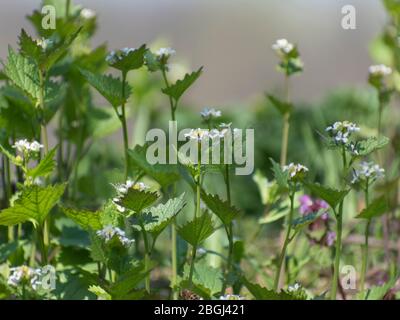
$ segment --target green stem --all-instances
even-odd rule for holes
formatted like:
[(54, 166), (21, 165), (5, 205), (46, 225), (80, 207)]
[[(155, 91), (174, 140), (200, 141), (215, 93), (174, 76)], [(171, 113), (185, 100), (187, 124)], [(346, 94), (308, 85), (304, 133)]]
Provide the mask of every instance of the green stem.
[(70, 10), (70, 6), (71, 0), (66, 0), (66, 18), (69, 18)]
[(286, 255), (287, 248), (291, 240), (290, 238), (290, 234), (292, 229), (293, 216), (294, 212), (294, 200), (295, 192), (290, 193), (290, 210), (288, 222), (288, 226), (284, 242), (284, 244), (281, 251), (278, 263), (278, 268), (275, 276), (274, 285), (274, 290), (278, 292), (280, 289), (279, 285), (280, 281), (283, 263), (285, 259)]
[[(286, 165), (287, 159), (288, 142), (289, 138), (290, 118), (290, 111), (287, 111), (284, 115), (282, 133), (281, 152), (280, 161), (280, 165), (282, 166)], [(289, 77), (287, 74), (285, 77), (285, 98), (287, 103), (291, 102), (290, 101), (289, 84)]]
[[(47, 154), (49, 150), (48, 134), (47, 132), (46, 121), (44, 117), (45, 106), (44, 97), (45, 85), (44, 78), (44, 74), (42, 70), (39, 70), (39, 82), (40, 86), (39, 99), (41, 111), (41, 134), (44, 146), (44, 154)], [(44, 227), (43, 240), (45, 245), (48, 246), (50, 242), (49, 237), (49, 227), (47, 222), (45, 220)]]
[[(364, 291), (365, 287), (365, 281), (368, 264), (369, 238), (369, 232), (371, 220), (369, 218), (366, 224), (365, 233), (364, 235), (365, 237), (364, 245), (362, 247), (362, 267), (361, 272), (360, 287), (361, 291)], [(369, 183), (368, 178), (366, 182), (365, 197), (365, 206), (368, 207), (369, 201)]]
[(129, 168), (129, 156), (128, 151), (129, 147), (128, 132), (126, 120), (125, 96), (126, 76), (127, 76), (126, 72), (122, 72), (122, 92), (123, 102), (121, 108), (122, 108), (121, 115), (119, 115), (122, 126), (123, 132), (124, 149), (125, 159), (125, 182), (128, 178)]
[(37, 230), (37, 237), (38, 239), (41, 252), (41, 262), (42, 266), (44, 266), (48, 264), (48, 260), (47, 249), (44, 239), (44, 226), (40, 226)]
[[(342, 242), (343, 214), (344, 198), (339, 205), (339, 211), (336, 216), (337, 220), (337, 237), (335, 251), (334, 271), (332, 283), (331, 296), (331, 300), (335, 300), (337, 295), (337, 291), (339, 278), (340, 258), (341, 258)], [(343, 173), (346, 174), (347, 170), (347, 164), (346, 151), (343, 145), (342, 150)]]
[(335, 300), (337, 295), (337, 290), (339, 278), (339, 273), (340, 261), (342, 245), (342, 226), (343, 204), (343, 200), (339, 205), (339, 211), (337, 217), (337, 236), (335, 252), (334, 271), (331, 294), (331, 300)]
[[(179, 292), (175, 289), (177, 284), (178, 267), (177, 250), (177, 230), (176, 221), (174, 217), (171, 229), (171, 262), (172, 268), (171, 285), (173, 292), (173, 300), (177, 300), (179, 296)], [(171, 121), (175, 121), (176, 117), (175, 112), (178, 105), (174, 105), (173, 99), (169, 96), (170, 109), (171, 115)], [(167, 88), (171, 87), (170, 86), (166, 73), (166, 71), (163, 67), (162, 72), (163, 79)], [(175, 193), (176, 184), (173, 185), (174, 192), (173, 197)]]
[[(233, 249), (233, 224), (231, 221), (227, 227), (225, 227), (225, 228), (228, 239), (229, 246), (228, 249), (228, 254), (227, 263), (226, 274), (222, 292), (225, 292), (227, 285), (227, 279), (232, 267)], [(227, 199), (229, 206), (231, 205), (231, 192), (230, 179), (229, 168), (229, 164), (225, 164), (225, 180)]]
[[(200, 156), (201, 152), (199, 152), (197, 171), (196, 192), (196, 200), (195, 219), (200, 216), (200, 206), (201, 186), (201, 160)], [(192, 285), (192, 281), (194, 269), (195, 261), (197, 253), (197, 244), (193, 246), (192, 251), (192, 258), (190, 267), (189, 278), (189, 283), (190, 287)]]
[(145, 249), (145, 260), (144, 258), (145, 266), (146, 277), (145, 280), (145, 288), (148, 294), (150, 294), (151, 290), (151, 286), (150, 279), (151, 281), (149, 269), (150, 261), (150, 248), (147, 236), (143, 223), (141, 223), (141, 229), (143, 237)]

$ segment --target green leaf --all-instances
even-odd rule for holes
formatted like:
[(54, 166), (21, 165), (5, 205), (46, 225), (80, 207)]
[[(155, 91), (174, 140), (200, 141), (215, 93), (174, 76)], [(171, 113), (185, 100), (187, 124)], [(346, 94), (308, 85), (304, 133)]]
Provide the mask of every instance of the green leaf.
[(192, 86), (195, 81), (199, 78), (202, 72), (203, 67), (200, 67), (197, 71), (193, 72), (190, 74), (186, 74), (183, 80), (179, 80), (174, 84), (167, 88), (162, 89), (162, 92), (172, 98), (176, 101), (178, 101), (188, 88)]
[(239, 215), (240, 211), (236, 207), (229, 205), (227, 201), (224, 201), (219, 198), (218, 195), (214, 195), (208, 194), (203, 190), (201, 194), (202, 199), (210, 210), (214, 212), (223, 223), (224, 225), (228, 225)]
[(46, 177), (50, 175), (53, 171), (56, 166), (56, 162), (54, 159), (57, 148), (58, 147), (55, 147), (46, 154), (45, 156), (35, 168), (31, 169), (28, 170), (27, 175), (28, 176), (32, 178), (33, 180), (39, 177)]
[(366, 219), (370, 219), (381, 216), (382, 215), (387, 212), (389, 208), (388, 201), (386, 196), (381, 196), (373, 201), (365, 208), (364, 208), (361, 212), (356, 218)]
[(39, 61), (40, 57), (42, 54), (42, 48), (38, 45), (36, 41), (31, 38), (26, 32), (23, 28), (19, 37), (19, 44), (21, 53), (22, 53), (26, 56), (33, 58), (35, 61)]
[(319, 214), (317, 213), (310, 213), (312, 214), (308, 214), (293, 220), (292, 225), (295, 229), (299, 230), (307, 226), (315, 221), (319, 216)]
[(162, 66), (159, 60), (156, 55), (149, 50), (147, 50), (147, 51), (145, 54), (145, 63), (147, 67), (150, 72), (155, 72), (161, 69)]
[(268, 179), (260, 172), (262, 171), (257, 170), (255, 174), (253, 176), (253, 180), (257, 185), (259, 192), (261, 196), (261, 200), (263, 205), (271, 204), (275, 202), (277, 202), (276, 201), (278, 197), (278, 186), (276, 182), (277, 181), (268, 181)]
[(93, 285), (89, 287), (88, 290), (93, 293), (98, 297), (98, 300), (112, 300), (112, 298), (110, 294), (102, 288), (99, 286), (98, 286)]
[(20, 244), (18, 242), (14, 241), (14, 242), (2, 244), (0, 246), (0, 263), (2, 263), (6, 261), (12, 253), (16, 252), (17, 249)]
[(358, 300), (382, 300), (386, 294), (395, 284), (398, 279), (398, 277), (397, 276), (392, 278), (382, 286), (372, 286), (372, 287), (360, 292), (356, 296)]
[(146, 45), (142, 45), (141, 47), (132, 51), (127, 55), (122, 57), (121, 59), (116, 59), (115, 63), (110, 63), (110, 66), (124, 72), (127, 72), (131, 70), (137, 69), (143, 66), (144, 62), (144, 58), (145, 54), (147, 51)]
[(358, 144), (356, 145), (358, 153), (357, 157), (364, 157), (374, 152), (375, 151), (380, 149), (386, 146), (389, 142), (389, 138), (385, 137), (378, 138), (374, 137), (369, 138), (356, 143)]
[(55, 44), (48, 49), (44, 53), (41, 57), (38, 63), (39, 63), (40, 69), (48, 70), (58, 61), (63, 57), (69, 48), (72, 43), (77, 37), (81, 31), (82, 27), (74, 30), (61, 40), (55, 41)]
[(344, 198), (348, 193), (351, 190), (337, 190), (326, 187), (321, 185), (317, 183), (306, 183), (306, 185), (310, 190), (313, 193), (318, 197), (324, 200), (334, 209)]
[(8, 60), (4, 66), (4, 72), (7, 76), (14, 84), (28, 95), (32, 100), (36, 101), (39, 99), (40, 93), (39, 76), (38, 78), (39, 71), (38, 67), (32, 62), (27, 58), (17, 53), (9, 46)]
[(250, 282), (245, 278), (242, 278), (242, 281), (251, 294), (253, 295), (256, 300), (299, 300), (299, 298), (283, 290), (279, 293), (260, 286), (259, 284), (255, 284)]
[(127, 193), (116, 202), (119, 205), (127, 209), (138, 213), (142, 211), (151, 205), (158, 200), (159, 196), (156, 192), (142, 191), (134, 188), (130, 188)]
[(0, 152), (4, 154), (12, 163), (18, 166), (19, 165), (21, 165), (22, 164), (17, 161), (15, 156), (8, 150), (0, 144)]
[(165, 229), (176, 215), (183, 209), (186, 204), (184, 200), (184, 192), (181, 196), (168, 200), (166, 204), (161, 204), (155, 207), (147, 209), (143, 212), (146, 219), (150, 219), (144, 224), (145, 231), (153, 234), (157, 236)]
[(286, 191), (289, 189), (288, 180), (288, 171), (284, 172), (279, 164), (275, 162), (271, 157), (270, 160), (272, 164), (272, 168), (274, 175), (276, 181), (279, 187), (282, 192)]
[(178, 228), (178, 232), (181, 237), (193, 246), (196, 246), (213, 234), (214, 228), (211, 215), (205, 211), (201, 217), (197, 217), (190, 221), (179, 227)]
[(87, 231), (92, 230), (94, 231), (102, 229), (101, 216), (102, 212), (100, 211), (93, 212), (88, 210), (79, 210), (71, 208), (63, 207), (62, 208), (62, 209), (66, 216), (70, 218), (72, 220), (82, 228)]
[(122, 96), (122, 81), (109, 75), (103, 75), (95, 74), (91, 72), (86, 70), (80, 69), (80, 71), (90, 84), (115, 108), (116, 108), (126, 102), (130, 94), (131, 90), (130, 86), (126, 82), (125, 87), (125, 97)]
[(0, 225), (10, 226), (28, 221), (30, 221), (36, 225), (42, 226), (47, 216), (51, 210), (57, 203), (63, 194), (66, 186), (65, 184), (59, 184), (57, 185), (44, 187), (34, 186), (28, 187), (23, 190), (21, 194), (12, 207), (5, 209), (0, 212)]
[(188, 265), (185, 266), (184, 275), (184, 279), (180, 283), (180, 287), (190, 289), (205, 299), (209, 299), (213, 296), (221, 292), (223, 285), (223, 275), (222, 270), (210, 266), (204, 261), (198, 263), (194, 266), (193, 279), (192, 278), (194, 288), (190, 285), (188, 280), (190, 269)]
[(291, 112), (293, 108), (293, 105), (290, 103), (284, 102), (272, 95), (267, 95), (267, 96), (269, 100), (278, 111), (283, 115), (284, 115)]
[[(38, 104), (40, 98), (41, 92), (39, 77), (39, 67), (29, 59), (18, 53), (14, 52), (10, 46), (7, 62), (4, 66), (4, 71), (8, 78), (32, 100), (35, 105)], [(47, 103), (59, 97), (60, 85), (45, 79), (44, 82), (44, 99)]]
[(90, 232), (91, 246), (91, 250), (90, 255), (92, 259), (96, 262), (100, 262), (106, 264), (108, 263), (108, 260), (107, 255), (103, 247), (103, 243), (100, 237), (96, 236), (95, 232)]
[[(122, 275), (118, 277), (118, 278), (110, 287), (108, 291), (111, 295), (113, 299), (118, 300), (132, 299), (132, 293), (134, 293), (138, 286), (144, 279), (151, 269), (150, 268), (146, 271), (143, 263), (136, 263), (131, 269)], [(133, 296), (136, 297), (136, 295)]]
[(129, 155), (133, 166), (144, 172), (147, 175), (157, 181), (160, 185), (164, 187), (174, 183), (180, 179), (180, 176), (176, 165), (168, 165), (156, 164), (152, 165), (148, 163), (146, 156), (147, 148), (144, 146), (136, 145), (133, 150), (128, 150)]

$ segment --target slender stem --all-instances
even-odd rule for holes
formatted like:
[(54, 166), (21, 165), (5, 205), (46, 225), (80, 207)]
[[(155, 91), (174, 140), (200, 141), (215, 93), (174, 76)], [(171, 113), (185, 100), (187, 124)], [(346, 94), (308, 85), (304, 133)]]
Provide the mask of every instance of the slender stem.
[(197, 245), (196, 245), (192, 247), (192, 259), (190, 267), (189, 278), (189, 286), (191, 286), (193, 282), (193, 277), (195, 261), (197, 252)]
[[(281, 151), (280, 162), (281, 166), (282, 166), (286, 165), (287, 159), (288, 142), (289, 138), (290, 118), (290, 111), (287, 111), (284, 115), (283, 123), (282, 136)], [(285, 74), (285, 98), (287, 103), (291, 102), (290, 101), (289, 84), (289, 76)]]
[(70, 13), (70, 6), (71, 0), (66, 0), (66, 18), (68, 18)]
[(339, 211), (337, 217), (337, 236), (335, 252), (334, 273), (333, 277), (331, 295), (331, 300), (335, 300), (337, 295), (337, 290), (339, 278), (339, 274), (340, 260), (342, 245), (342, 227), (343, 205), (343, 201), (344, 203), (343, 199), (339, 205)]
[[(171, 117), (172, 121), (175, 121), (175, 115), (176, 107), (178, 106), (174, 105), (174, 104), (173, 100), (171, 96), (169, 96), (170, 107)], [(165, 68), (162, 68), (162, 74), (166, 87), (169, 88), (170, 86), (169, 82), (167, 77)]]
[[(198, 170), (197, 175), (198, 175), (196, 183), (196, 204), (195, 215), (195, 219), (200, 216), (200, 207), (201, 177), (201, 162), (200, 153), (199, 151), (198, 164), (197, 168)], [(194, 245), (192, 249), (192, 259), (190, 267), (189, 278), (189, 283), (190, 287), (192, 285), (192, 281), (197, 250), (197, 245)]]
[(283, 263), (285, 259), (286, 255), (287, 247), (291, 240), (290, 238), (290, 234), (292, 229), (292, 225), (294, 209), (294, 200), (295, 192), (292, 192), (290, 196), (290, 210), (288, 222), (288, 226), (286, 235), (285, 239), (280, 255), (278, 264), (278, 268), (275, 276), (274, 285), (274, 290), (276, 291), (280, 291), (279, 285)]
[(122, 94), (123, 100), (121, 108), (122, 108), (121, 115), (119, 115), (122, 126), (123, 132), (124, 149), (125, 159), (125, 180), (127, 180), (129, 172), (129, 156), (128, 151), (129, 147), (128, 132), (126, 120), (125, 96), (126, 76), (127, 76), (126, 72), (122, 72)]
[[(178, 292), (175, 288), (177, 283), (178, 268), (177, 249), (177, 238), (176, 221), (174, 217), (171, 227), (171, 258), (172, 270), (171, 285), (173, 292), (173, 300), (177, 300), (179, 295), (178, 296)], [(177, 105), (174, 105), (173, 99), (169, 96), (170, 109), (171, 115), (171, 121), (175, 121), (176, 118), (175, 113)], [(165, 68), (162, 68), (162, 73), (163, 79), (167, 88), (171, 87), (170, 86), (167, 76)], [(173, 189), (173, 197), (174, 195), (176, 186), (174, 182)]]
[[(46, 121), (44, 117), (45, 106), (44, 97), (45, 85), (44, 78), (44, 74), (42, 70), (39, 70), (39, 80), (40, 86), (39, 99), (42, 117), (41, 115), (41, 136), (43, 140), (44, 148), (44, 154), (47, 154), (49, 150), (48, 134), (47, 132)], [(49, 237), (49, 226), (46, 220), (44, 223), (43, 231), (43, 236), (44, 236), (43, 240), (45, 245), (48, 246), (50, 242)]]
[(144, 258), (145, 266), (146, 277), (145, 280), (145, 286), (147, 293), (150, 293), (151, 291), (150, 280), (149, 264), (150, 266), (150, 256), (151, 250), (148, 239), (147, 234), (145, 230), (144, 226), (142, 222), (140, 222), (141, 230), (144, 242), (145, 252), (145, 260)]
[(41, 253), (41, 262), (42, 266), (44, 266), (48, 264), (47, 246), (46, 245), (44, 239), (44, 226), (40, 226), (37, 230), (37, 237), (39, 242)]
[[(228, 239), (229, 246), (228, 249), (228, 255), (226, 273), (225, 279), (222, 292), (225, 292), (227, 286), (227, 282), (228, 276), (231, 270), (232, 265), (233, 251), (233, 224), (231, 221), (228, 226), (225, 227), (226, 232)], [(229, 168), (229, 164), (225, 164), (225, 178), (226, 192), (228, 204), (231, 205), (231, 192), (230, 179)]]
[[(368, 219), (365, 230), (365, 237), (364, 244), (362, 247), (362, 266), (360, 284), (361, 291), (364, 291), (365, 287), (365, 283), (366, 273), (368, 265), (369, 235), (369, 231), (370, 227), (371, 219)], [(368, 207), (369, 203), (369, 183), (368, 178), (366, 182), (365, 195), (365, 206)]]
[[(12, 191), (11, 188), (11, 172), (10, 163), (9, 159), (5, 156), (3, 154), (2, 161), (3, 169), (2, 173), (3, 177), (3, 188), (5, 199), (5, 204), (6, 206), (10, 206), (10, 201)], [(8, 242), (13, 242), (14, 240), (14, 226), (9, 226), (8, 229)]]
[[(331, 296), (331, 300), (335, 300), (337, 295), (337, 291), (339, 278), (340, 258), (341, 257), (342, 243), (343, 213), (344, 199), (342, 199), (339, 205), (339, 210), (336, 216), (337, 220), (337, 237), (335, 251), (334, 271), (332, 283)], [(347, 171), (347, 164), (346, 151), (344, 146), (342, 147), (342, 151), (343, 173), (345, 174)]]

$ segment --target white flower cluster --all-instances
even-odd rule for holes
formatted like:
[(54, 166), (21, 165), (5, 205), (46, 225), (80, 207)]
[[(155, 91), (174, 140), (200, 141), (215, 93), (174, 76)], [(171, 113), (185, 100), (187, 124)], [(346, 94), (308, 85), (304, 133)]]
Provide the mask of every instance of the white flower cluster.
[(353, 184), (363, 181), (367, 181), (367, 179), (370, 183), (376, 180), (384, 177), (385, 171), (385, 170), (378, 165), (372, 162), (361, 162), (358, 169), (354, 170), (352, 182), (351, 180), (352, 185)]
[(335, 142), (345, 144), (347, 143), (351, 134), (360, 130), (360, 128), (355, 124), (351, 122), (347, 121), (342, 121), (344, 122), (336, 122), (332, 125), (326, 128), (326, 131), (330, 133), (333, 138), (334, 138)]
[(210, 108), (204, 108), (200, 114), (203, 119), (203, 120), (207, 121), (213, 118), (217, 118), (221, 117), (222, 114), (221, 111), (213, 109), (215, 108), (208, 109)]
[(169, 47), (167, 48), (161, 48), (155, 52), (156, 56), (161, 59), (167, 59), (171, 56), (175, 54), (176, 52), (175, 50)]
[(15, 143), (12, 147), (18, 151), (22, 153), (38, 153), (43, 147), (43, 145), (36, 141), (30, 142), (28, 140), (24, 139), (23, 140), (19, 140), (15, 142)]
[(51, 46), (52, 46), (54, 42), (50, 39), (42, 38), (43, 39), (38, 39), (36, 40), (36, 44), (39, 46), (45, 51)]
[(134, 49), (136, 48), (123, 48), (123, 49), (116, 51), (112, 51), (107, 55), (106, 60), (109, 64), (114, 64), (120, 60), (124, 59), (127, 55), (136, 50)]
[(275, 44), (272, 45), (272, 49), (278, 53), (279, 54), (287, 55), (288, 54), (294, 49), (294, 45), (291, 43), (286, 39), (278, 39)]
[(118, 211), (122, 213), (126, 211), (126, 209), (118, 204), (123, 196), (127, 194), (128, 190), (132, 188), (136, 190), (143, 191), (149, 188), (142, 182), (135, 183), (131, 179), (127, 180), (125, 184), (113, 184), (113, 186), (116, 190), (118, 192), (118, 196), (113, 199), (113, 203), (115, 204)]
[(381, 65), (373, 65), (369, 67), (369, 72), (370, 76), (381, 77), (387, 76), (391, 74), (392, 73), (392, 69), (383, 64), (379, 64)]
[(106, 243), (113, 239), (116, 236), (119, 240), (123, 246), (128, 247), (135, 241), (134, 239), (130, 240), (132, 239), (127, 238), (125, 232), (119, 228), (111, 225), (106, 225), (103, 229), (96, 232), (96, 234), (106, 242)]
[(308, 172), (309, 170), (308, 168), (303, 165), (299, 164), (290, 163), (290, 164), (283, 167), (283, 171), (286, 172), (286, 170), (289, 174), (289, 178), (291, 179), (294, 179)]
[[(220, 126), (221, 130), (215, 129), (210, 129), (212, 130), (198, 128), (196, 129), (192, 129), (187, 133), (184, 134), (185, 137), (190, 139), (190, 140), (199, 142), (199, 143), (204, 140), (209, 140), (209, 139), (213, 140), (218, 138), (221, 139), (226, 138), (227, 133), (230, 131), (230, 124), (224, 124), (224, 128)], [(236, 138), (239, 132), (237, 128), (233, 129), (233, 134)]]
[(8, 284), (12, 286), (16, 287), (22, 282), (28, 283), (31, 285), (32, 289), (37, 290), (41, 283), (42, 270), (40, 268), (36, 269), (31, 268), (27, 266), (18, 266), (20, 267), (15, 267), (10, 269), (10, 274), (8, 280)]
[(220, 296), (220, 300), (245, 300), (245, 298), (239, 295), (230, 294), (226, 294), (228, 295)]
[(80, 16), (85, 19), (88, 20), (92, 19), (96, 17), (96, 12), (90, 9), (86, 8), (85, 8), (80, 11)]
[(301, 289), (301, 285), (298, 283), (293, 284), (295, 285), (289, 285), (288, 288), (288, 292), (296, 292)]

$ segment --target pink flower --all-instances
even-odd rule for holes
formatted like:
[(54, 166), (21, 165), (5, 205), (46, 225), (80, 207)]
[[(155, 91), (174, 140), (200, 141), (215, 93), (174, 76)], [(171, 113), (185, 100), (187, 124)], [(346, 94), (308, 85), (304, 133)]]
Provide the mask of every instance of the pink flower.
[(326, 236), (326, 245), (329, 246), (333, 246), (335, 242), (336, 238), (336, 233), (332, 231), (328, 231), (327, 235)]
[[(300, 207), (299, 210), (302, 215), (307, 215), (313, 213), (319, 212), (321, 210), (328, 209), (328, 205), (324, 200), (311, 198), (309, 195), (304, 195), (299, 198), (300, 203)], [(325, 213), (320, 217), (324, 220), (327, 220), (328, 218), (327, 212), (323, 212)]]

